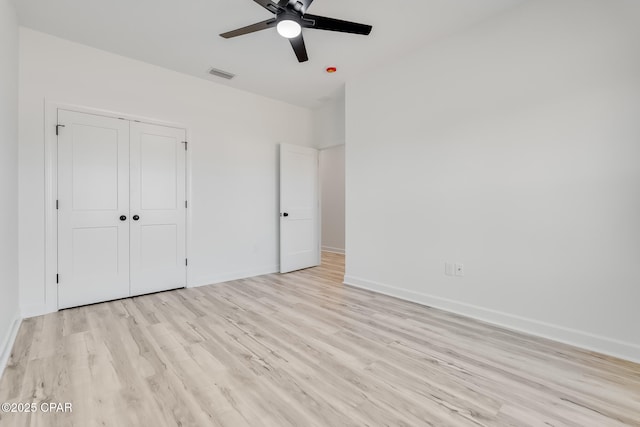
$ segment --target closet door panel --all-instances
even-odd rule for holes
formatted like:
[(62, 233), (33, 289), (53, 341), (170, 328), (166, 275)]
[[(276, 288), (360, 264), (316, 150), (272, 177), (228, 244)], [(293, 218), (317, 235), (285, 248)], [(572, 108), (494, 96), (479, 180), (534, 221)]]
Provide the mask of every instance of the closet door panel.
[(130, 157), (131, 161), (130, 206), (132, 219), (130, 247), (131, 251), (131, 295), (137, 295), (184, 287), (186, 283), (186, 230), (185, 134), (185, 130), (162, 126), (131, 122), (131, 146)]
[(129, 295), (129, 122), (100, 116), (63, 110), (58, 110), (58, 123), (64, 126), (59, 128), (58, 145), (58, 308), (65, 308), (125, 297)]

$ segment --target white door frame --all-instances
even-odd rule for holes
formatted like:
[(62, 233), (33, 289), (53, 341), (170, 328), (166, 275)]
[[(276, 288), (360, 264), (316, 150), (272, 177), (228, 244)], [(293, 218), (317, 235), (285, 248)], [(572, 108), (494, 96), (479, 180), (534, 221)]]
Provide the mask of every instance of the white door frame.
[[(44, 100), (45, 170), (45, 252), (44, 305), (23, 307), (23, 317), (29, 317), (58, 311), (58, 285), (56, 281), (58, 257), (57, 219), (56, 202), (58, 198), (57, 189), (57, 141), (56, 130), (58, 110), (61, 109), (84, 113), (169, 127), (184, 129), (186, 134), (186, 138), (190, 143), (190, 132), (188, 127), (181, 124), (167, 121), (78, 105)], [(192, 200), (191, 151), (190, 146), (186, 153), (186, 195), (188, 202), (188, 208), (186, 214), (186, 253), (188, 259), (191, 239), (191, 213), (193, 204)], [(189, 287), (190, 280), (189, 269), (187, 265), (186, 287)]]

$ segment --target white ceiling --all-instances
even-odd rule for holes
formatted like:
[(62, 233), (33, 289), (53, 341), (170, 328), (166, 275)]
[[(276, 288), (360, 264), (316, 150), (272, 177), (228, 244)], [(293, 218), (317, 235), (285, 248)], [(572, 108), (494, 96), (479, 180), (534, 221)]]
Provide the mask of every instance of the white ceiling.
[[(16, 0), (21, 24), (32, 29), (174, 70), (301, 106), (315, 108), (339, 91), (345, 82), (371, 67), (390, 62), (395, 58), (433, 40), (456, 31), (520, 3), (525, 0), (415, 0), (393, 1), (371, 0), (316, 0), (309, 9), (309, 13), (374, 25), (369, 37), (316, 30), (303, 30), (310, 60), (302, 64), (298, 63), (288, 41), (282, 38), (272, 29), (228, 40), (218, 37), (220, 33), (267, 19), (272, 15), (251, 0)], [(238, 75), (234, 80), (228, 81), (206, 74), (212, 66)], [(338, 66), (338, 73), (330, 75), (323, 71), (329, 66)]]

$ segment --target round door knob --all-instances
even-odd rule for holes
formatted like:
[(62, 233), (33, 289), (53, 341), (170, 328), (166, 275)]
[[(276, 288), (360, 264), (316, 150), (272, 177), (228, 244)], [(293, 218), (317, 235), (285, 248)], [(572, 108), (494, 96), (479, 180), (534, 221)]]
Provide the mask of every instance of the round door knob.
[(124, 215), (121, 215), (119, 219), (122, 221), (124, 221), (128, 218)]
[(135, 215), (131, 218), (135, 221), (138, 221), (140, 217), (137, 215)]
[(284, 217), (288, 217), (290, 215), (286, 212), (284, 213), (283, 214)]

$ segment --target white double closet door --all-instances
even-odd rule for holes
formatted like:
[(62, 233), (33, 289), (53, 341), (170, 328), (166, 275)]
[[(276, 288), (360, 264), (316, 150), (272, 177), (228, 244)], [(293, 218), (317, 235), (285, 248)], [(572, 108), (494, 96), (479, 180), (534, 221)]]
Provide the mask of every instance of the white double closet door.
[(186, 201), (185, 130), (64, 110), (58, 110), (59, 129), (57, 158), (58, 188), (58, 305), (59, 309), (183, 287), (186, 285)]

